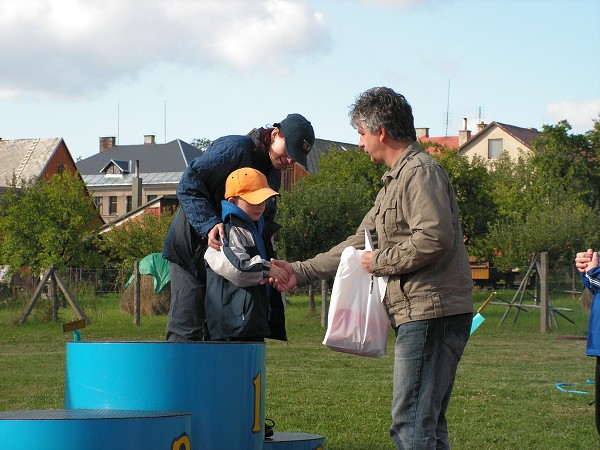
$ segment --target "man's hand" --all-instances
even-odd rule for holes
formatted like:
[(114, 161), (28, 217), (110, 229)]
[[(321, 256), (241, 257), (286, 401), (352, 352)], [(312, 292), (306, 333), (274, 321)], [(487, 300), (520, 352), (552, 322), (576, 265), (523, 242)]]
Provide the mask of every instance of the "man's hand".
[(291, 289), (297, 285), (297, 280), (292, 268), (291, 264), (285, 261), (272, 258), (271, 261), (272, 267), (274, 266), (283, 269), (287, 273), (288, 277), (287, 282), (283, 282), (275, 278), (269, 278), (269, 282), (280, 292), (285, 292), (290, 289)]
[[(273, 279), (276, 283), (280, 283), (286, 286), (289, 280), (289, 275), (287, 271), (282, 267), (272, 264), (269, 271), (269, 280)], [(274, 284), (273, 282), (270, 283)]]
[(222, 241), (224, 237), (224, 228), (222, 223), (219, 223), (213, 227), (210, 231), (207, 236), (207, 240), (208, 246), (218, 251), (221, 251)]
[(362, 256), (362, 265), (365, 270), (369, 273), (372, 273), (371, 266), (371, 261), (375, 252), (379, 250), (374, 250), (376, 251), (365, 251)]

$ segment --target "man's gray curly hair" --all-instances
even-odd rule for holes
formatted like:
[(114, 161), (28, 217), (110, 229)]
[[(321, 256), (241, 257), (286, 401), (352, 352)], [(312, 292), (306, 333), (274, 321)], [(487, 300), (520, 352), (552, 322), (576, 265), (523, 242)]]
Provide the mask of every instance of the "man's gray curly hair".
[(364, 92), (357, 97), (355, 102), (350, 108), (349, 116), (351, 124), (354, 128), (358, 128), (359, 124), (366, 129), (373, 133), (377, 131), (382, 127), (385, 128), (390, 137), (395, 140), (410, 143), (417, 140), (414, 125), (414, 120), (411, 107), (404, 96), (387, 87), (374, 87)]

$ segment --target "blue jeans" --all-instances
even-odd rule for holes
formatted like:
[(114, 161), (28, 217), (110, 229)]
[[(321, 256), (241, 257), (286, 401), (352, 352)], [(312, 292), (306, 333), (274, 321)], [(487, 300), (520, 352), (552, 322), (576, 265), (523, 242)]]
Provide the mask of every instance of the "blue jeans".
[(397, 449), (449, 449), (447, 421), (445, 415), (454, 383), (457, 366), (469, 337), (472, 318), (471, 313), (406, 323), (399, 326), (396, 331), (392, 410), (392, 425), (389, 433)]

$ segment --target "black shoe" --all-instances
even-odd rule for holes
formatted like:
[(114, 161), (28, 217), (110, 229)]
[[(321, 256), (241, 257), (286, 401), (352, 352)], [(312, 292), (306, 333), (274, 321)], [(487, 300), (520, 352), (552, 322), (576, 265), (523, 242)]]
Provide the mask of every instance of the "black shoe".
[(273, 429), (275, 425), (274, 421), (271, 419), (265, 418), (265, 426), (264, 424), (265, 430), (265, 439), (268, 439), (272, 437), (274, 433)]

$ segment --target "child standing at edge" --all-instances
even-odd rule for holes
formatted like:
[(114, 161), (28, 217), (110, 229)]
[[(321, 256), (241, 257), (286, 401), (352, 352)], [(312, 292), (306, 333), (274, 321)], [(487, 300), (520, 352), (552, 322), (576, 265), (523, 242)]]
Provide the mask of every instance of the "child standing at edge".
[(271, 336), (270, 325), (269, 297), (281, 295), (278, 291), (265, 283), (269, 278), (288, 279), (285, 269), (270, 264), (262, 234), (264, 225), (263, 215), (267, 200), (279, 194), (269, 187), (266, 177), (258, 170), (246, 167), (232, 172), (227, 178), (225, 188), (225, 199), (221, 203), (225, 235), (221, 252), (209, 247), (205, 254), (207, 275), (206, 312), (208, 329), (211, 340), (260, 341)]
[(598, 252), (588, 248), (587, 252), (581, 252), (577, 253), (575, 261), (576, 266), (581, 275), (584, 287), (588, 288), (593, 294), (590, 316), (588, 326), (586, 350), (586, 355), (592, 357), (596, 357), (595, 384), (595, 418), (597, 431), (600, 435), (600, 339), (600, 270)]

